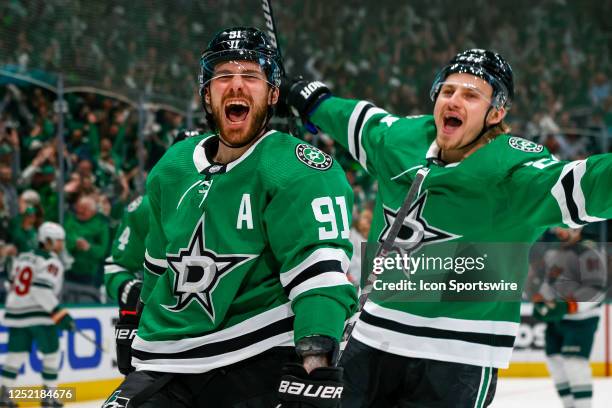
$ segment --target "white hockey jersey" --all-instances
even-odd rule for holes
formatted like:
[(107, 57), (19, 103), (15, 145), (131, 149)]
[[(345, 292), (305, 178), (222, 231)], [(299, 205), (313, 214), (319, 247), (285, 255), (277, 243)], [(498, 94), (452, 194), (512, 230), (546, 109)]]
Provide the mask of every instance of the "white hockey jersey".
[(58, 305), (63, 282), (64, 268), (59, 258), (55, 254), (40, 250), (36, 250), (20, 254), (14, 262), (10, 275), (10, 290), (6, 299), (4, 323), (7, 327), (26, 327), (36, 325), (54, 325), (50, 314)]

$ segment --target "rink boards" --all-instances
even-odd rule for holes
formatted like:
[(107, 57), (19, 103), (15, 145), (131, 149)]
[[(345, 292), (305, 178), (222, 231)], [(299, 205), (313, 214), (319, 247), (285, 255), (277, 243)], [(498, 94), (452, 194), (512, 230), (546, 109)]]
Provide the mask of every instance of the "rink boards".
[[(115, 306), (100, 306), (96, 307), (70, 307), (70, 313), (74, 318), (79, 330), (102, 345), (103, 351), (96, 347), (77, 333), (63, 331), (60, 339), (61, 353), (61, 367), (59, 379), (61, 385), (75, 387), (78, 400), (98, 399), (107, 395), (119, 384), (121, 377), (116, 368), (114, 341), (114, 323), (117, 313)], [(524, 304), (522, 309), (523, 319), (513, 355), (513, 361), (509, 369), (500, 371), (500, 376), (513, 377), (535, 377), (548, 375), (544, 361), (544, 334), (545, 324), (531, 318), (531, 304)], [(609, 319), (609, 305), (605, 305), (599, 325), (591, 358), (593, 370), (596, 376), (606, 376), (606, 364), (610, 370), (609, 355), (611, 334)], [(33, 385), (40, 384), (41, 360), (33, 350), (22, 370), (18, 381), (18, 385)], [(0, 324), (0, 365), (2, 365), (6, 354), (8, 337), (7, 328)], [(0, 307), (0, 316), (3, 317), (4, 311)]]

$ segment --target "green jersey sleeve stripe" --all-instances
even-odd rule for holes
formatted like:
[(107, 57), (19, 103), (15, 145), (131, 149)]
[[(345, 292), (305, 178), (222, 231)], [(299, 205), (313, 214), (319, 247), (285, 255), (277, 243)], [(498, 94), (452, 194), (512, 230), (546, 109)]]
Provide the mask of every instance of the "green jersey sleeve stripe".
[(123, 272), (127, 272), (127, 269), (118, 264), (114, 264), (106, 263), (104, 267), (104, 273), (107, 274), (113, 274)]

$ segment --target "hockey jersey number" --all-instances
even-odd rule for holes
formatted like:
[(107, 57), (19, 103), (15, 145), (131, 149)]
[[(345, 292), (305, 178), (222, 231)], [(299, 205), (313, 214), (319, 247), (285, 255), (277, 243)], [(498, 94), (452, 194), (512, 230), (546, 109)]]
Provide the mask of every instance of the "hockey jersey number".
[[(313, 200), (311, 204), (314, 215), (316, 220), (321, 223), (328, 224), (328, 226), (318, 228), (320, 240), (334, 239), (338, 239), (338, 230), (336, 214), (334, 208), (334, 204), (331, 197), (318, 197)], [(349, 225), (345, 197), (339, 196), (335, 198), (335, 203), (340, 209), (340, 213), (342, 222), (340, 234), (342, 239), (349, 239)]]

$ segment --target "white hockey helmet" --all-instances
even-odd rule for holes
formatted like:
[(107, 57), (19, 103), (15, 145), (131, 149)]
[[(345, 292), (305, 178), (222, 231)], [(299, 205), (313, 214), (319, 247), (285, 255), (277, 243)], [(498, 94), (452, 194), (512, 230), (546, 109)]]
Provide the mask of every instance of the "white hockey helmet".
[(65, 240), (65, 231), (63, 227), (59, 224), (52, 222), (45, 222), (38, 228), (38, 242), (45, 243), (49, 239), (53, 241), (58, 240)]

